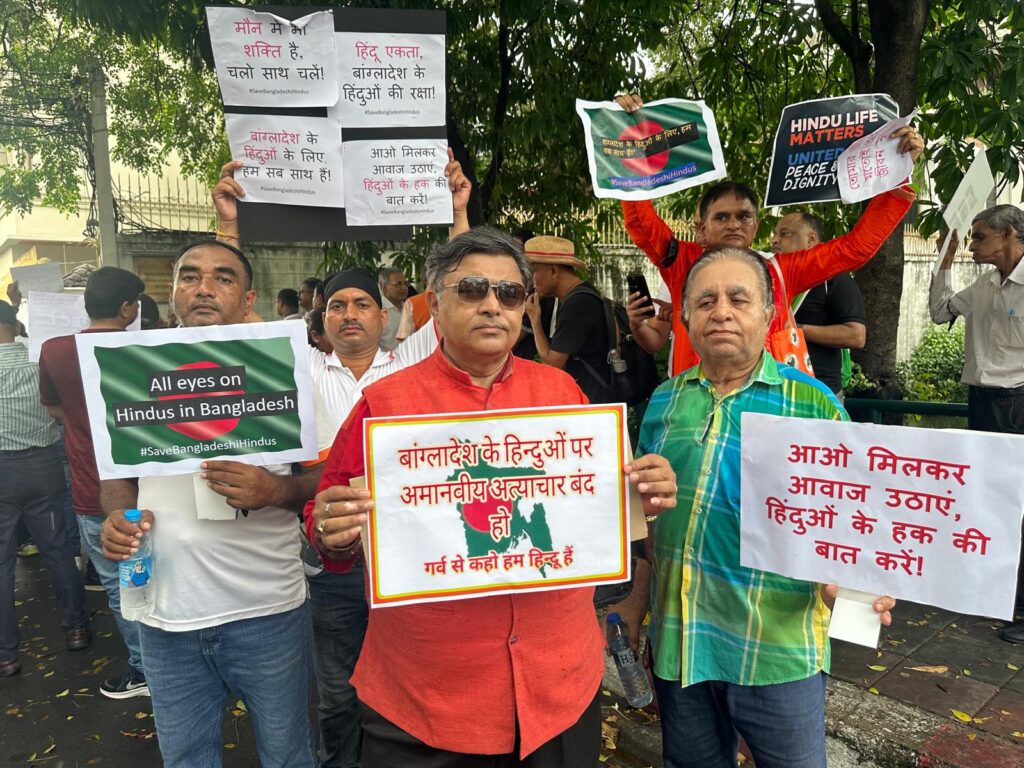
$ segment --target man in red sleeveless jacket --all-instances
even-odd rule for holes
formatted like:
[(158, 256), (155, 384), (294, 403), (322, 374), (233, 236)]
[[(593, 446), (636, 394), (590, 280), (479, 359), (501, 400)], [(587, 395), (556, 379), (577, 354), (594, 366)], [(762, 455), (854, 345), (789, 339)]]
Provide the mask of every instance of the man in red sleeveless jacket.
[[(352, 679), (363, 708), (363, 768), (401, 765), (454, 766), (519, 765), (534, 768), (567, 768), (597, 764), (600, 738), (600, 703), (597, 695), (603, 671), (603, 641), (592, 608), (592, 588), (574, 588), (371, 610), (363, 651)], [(571, 377), (560, 370), (514, 357), (510, 352), (519, 335), (529, 269), (520, 246), (497, 230), (476, 228), (438, 247), (426, 261), (427, 298), (443, 341), (431, 358), (368, 386), (335, 440), (316, 499), (305, 507), (307, 530), (330, 570), (347, 570), (360, 552), (359, 531), (372, 504), (367, 493), (347, 487), (352, 478), (363, 475), (362, 422), (370, 416), (440, 413), (586, 403), (586, 398)], [(674, 504), (676, 479), (664, 459), (653, 455), (638, 458), (625, 469), (644, 495), (645, 512), (653, 515)]]

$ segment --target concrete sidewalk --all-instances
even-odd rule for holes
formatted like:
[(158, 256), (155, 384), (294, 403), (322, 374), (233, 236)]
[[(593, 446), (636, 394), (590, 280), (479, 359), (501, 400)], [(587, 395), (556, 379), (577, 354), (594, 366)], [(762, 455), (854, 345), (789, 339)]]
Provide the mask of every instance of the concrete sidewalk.
[[(891, 627), (883, 629), (879, 651), (842, 642), (832, 642), (832, 676), (828, 683), (826, 718), (830, 766), (869, 764), (885, 768), (1024, 768), (1024, 646), (1009, 645), (998, 638), (1001, 621), (956, 614), (906, 602), (898, 604)], [(616, 747), (624, 761), (660, 767), (660, 733), (656, 719), (629, 708), (623, 700), (614, 668), (608, 659), (604, 684), (613, 699), (605, 714), (616, 717), (613, 725), (618, 729)]]

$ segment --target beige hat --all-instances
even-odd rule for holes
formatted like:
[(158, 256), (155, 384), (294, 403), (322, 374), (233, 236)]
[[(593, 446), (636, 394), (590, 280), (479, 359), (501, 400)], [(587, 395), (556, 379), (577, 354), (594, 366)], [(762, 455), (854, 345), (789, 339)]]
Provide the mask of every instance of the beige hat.
[(538, 236), (528, 240), (524, 246), (525, 254), (530, 264), (545, 264), (562, 265), (577, 269), (584, 269), (586, 264), (574, 256), (574, 247), (572, 242), (563, 238), (547, 236)]

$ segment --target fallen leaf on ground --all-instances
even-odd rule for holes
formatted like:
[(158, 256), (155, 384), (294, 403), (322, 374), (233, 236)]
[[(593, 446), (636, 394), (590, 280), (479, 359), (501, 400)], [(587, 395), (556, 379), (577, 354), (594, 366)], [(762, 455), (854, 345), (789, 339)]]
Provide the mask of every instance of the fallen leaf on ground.
[(886, 671), (887, 667), (883, 665), (868, 665), (868, 668), (874, 671)]
[(879, 691), (875, 687), (871, 687), (867, 690), (871, 693), (876, 694), (874, 695), (879, 695)]
[(948, 672), (948, 666), (944, 665), (922, 665), (905, 668), (909, 671), (914, 671), (938, 674), (943, 674)]
[(59, 698), (65, 697), (69, 694), (70, 690), (68, 689), (64, 689), (64, 690), (57, 694), (56, 697)]
[(968, 740), (973, 741), (977, 738), (975, 734), (971, 733), (967, 735)]
[(961, 711), (953, 709), (954, 710), (950, 710), (954, 717), (963, 722), (970, 722), (974, 719), (969, 715)]
[(1015, 671), (1019, 671), (1020, 667), (1016, 665), (1011, 663), (1007, 663), (1006, 666), (1009, 669)]

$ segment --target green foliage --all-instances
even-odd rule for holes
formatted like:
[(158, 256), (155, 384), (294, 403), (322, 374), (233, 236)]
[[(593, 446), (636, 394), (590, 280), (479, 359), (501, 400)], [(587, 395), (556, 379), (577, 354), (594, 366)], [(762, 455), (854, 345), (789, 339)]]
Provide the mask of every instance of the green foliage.
[(964, 324), (958, 322), (948, 331), (943, 327), (936, 327), (928, 330), (908, 360), (897, 365), (897, 374), (906, 395), (906, 399), (931, 402), (967, 402), (967, 387), (959, 382), (964, 362)]
[(868, 378), (859, 364), (855, 360), (852, 364), (852, 372), (851, 377), (844, 388), (844, 392), (847, 397), (876, 397), (878, 392), (878, 386)]

